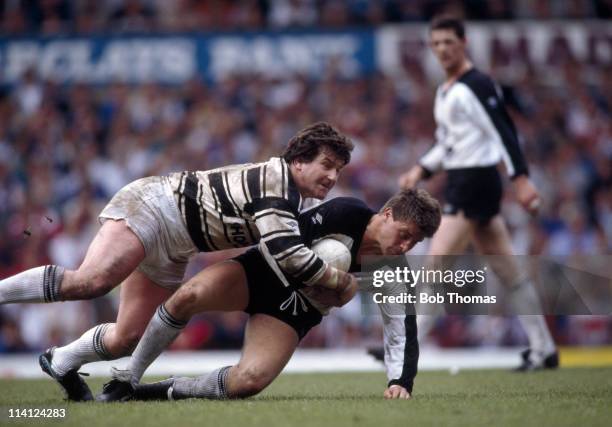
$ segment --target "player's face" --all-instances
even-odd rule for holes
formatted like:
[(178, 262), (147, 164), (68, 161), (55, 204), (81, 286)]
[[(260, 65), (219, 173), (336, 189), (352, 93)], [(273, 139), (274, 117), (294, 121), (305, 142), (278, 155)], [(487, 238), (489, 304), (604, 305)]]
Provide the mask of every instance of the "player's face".
[(325, 198), (330, 190), (336, 183), (340, 172), (345, 164), (333, 154), (327, 150), (322, 150), (313, 161), (308, 163), (296, 161), (293, 168), (294, 172), (293, 177), (297, 185), (301, 195), (304, 197), (311, 197), (319, 199)]
[(385, 217), (378, 235), (378, 241), (383, 255), (400, 255), (412, 249), (416, 244), (424, 239), (424, 235), (416, 224), (412, 221), (398, 221), (394, 220), (390, 208), (382, 212)]
[(442, 66), (447, 72), (455, 70), (461, 66), (465, 58), (465, 40), (458, 37), (454, 31), (450, 29), (439, 29), (437, 30), (432, 30), (430, 34), (430, 47)]

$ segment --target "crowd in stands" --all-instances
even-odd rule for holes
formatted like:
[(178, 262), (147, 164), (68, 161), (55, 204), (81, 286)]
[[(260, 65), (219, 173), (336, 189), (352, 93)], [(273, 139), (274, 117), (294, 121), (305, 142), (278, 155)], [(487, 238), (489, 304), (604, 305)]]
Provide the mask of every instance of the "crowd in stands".
[(447, 12), (473, 20), (543, 19), (610, 19), (612, 15), (612, 2), (607, 0), (409, 0), (178, 0), (1, 0), (0, 5), (0, 30), (9, 35), (28, 33), (51, 35), (66, 33), (90, 34), (100, 32), (157, 32), (272, 29), (321, 27), (326, 28), (379, 25), (383, 23), (411, 22), (426, 21), (436, 14)]
[[(52, 263), (77, 268), (97, 228), (97, 214), (117, 190), (136, 178), (182, 170), (196, 170), (265, 159), (280, 152), (288, 140), (299, 128), (318, 120), (329, 121), (353, 138), (357, 147), (333, 194), (357, 196), (376, 209), (397, 190), (397, 179), (432, 145), (435, 128), (432, 113), (434, 86), (419, 65), (412, 62), (401, 78), (378, 74), (349, 80), (337, 77), (332, 70), (316, 80), (300, 75), (269, 78), (262, 76), (229, 76), (213, 85), (197, 79), (180, 86), (110, 84), (106, 86), (60, 85), (40, 79), (34, 69), (24, 74), (17, 84), (0, 89), (0, 278), (34, 266)], [(503, 207), (519, 254), (554, 256), (610, 254), (612, 239), (612, 70), (574, 62), (560, 65), (554, 78), (534, 68), (514, 80), (508, 80), (495, 65), (491, 71), (504, 85), (530, 166), (532, 177), (544, 197), (541, 212), (537, 219), (527, 216), (508, 190)], [(370, 21), (369, 2), (383, 10), (384, 20), (427, 19), (426, 7), (417, 8), (420, 14), (411, 18), (399, 1), (338, 1), (322, 2), (303, 0), (237, 2), (206, 1), (17, 1), (1, 0), (3, 22), (15, 21), (14, 26), (2, 25), (6, 32), (37, 31), (43, 33), (65, 30), (61, 23), (68, 19), (79, 33), (118, 27), (139, 15), (144, 29), (169, 29), (216, 28), (224, 20), (216, 20), (209, 27), (198, 20), (213, 13), (228, 14), (249, 7), (258, 12), (260, 24), (276, 28), (295, 24), (278, 10), (303, 8), (304, 25), (325, 25), (328, 7), (344, 8), (346, 24), (358, 24), (359, 9)], [(113, 294), (93, 301), (44, 305), (0, 306), (0, 352), (36, 350), (72, 340), (93, 324), (114, 319), (116, 298)], [(498, 319), (495, 327), (483, 317), (468, 320), (450, 316), (433, 332), (441, 345), (513, 344), (524, 342), (512, 320)], [(307, 337), (305, 346), (354, 345), (379, 339), (380, 325), (373, 316), (360, 317), (359, 306), (338, 311)], [(234, 347), (241, 342), (245, 315), (199, 315), (176, 343), (177, 348)], [(562, 3), (565, 17), (601, 16), (611, 2), (534, 2), (488, 1), (484, 18), (521, 17), (554, 18)], [(559, 343), (598, 344), (612, 341), (612, 323), (608, 317), (554, 317), (552, 328)], [(201, 255), (190, 264), (188, 276), (229, 253)], [(468, 5), (486, 2), (436, 2), (423, 0), (414, 4), (448, 4), (475, 13)], [(430, 179), (425, 187), (439, 198), (444, 177)], [(194, 23), (173, 24), (171, 17), (180, 17), (183, 10), (193, 10)], [(519, 6), (510, 16), (499, 15), (508, 5)], [(241, 21), (229, 21), (228, 28), (241, 25)]]

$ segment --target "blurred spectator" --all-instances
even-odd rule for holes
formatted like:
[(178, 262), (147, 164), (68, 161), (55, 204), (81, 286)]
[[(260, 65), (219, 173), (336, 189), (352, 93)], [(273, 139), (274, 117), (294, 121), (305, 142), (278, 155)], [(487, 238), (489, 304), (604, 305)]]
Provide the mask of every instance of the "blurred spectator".
[(268, 15), (268, 22), (271, 27), (306, 27), (315, 25), (318, 18), (318, 15), (315, 0), (270, 0), (270, 5)]
[(156, 28), (156, 11), (153, 7), (142, 0), (122, 0), (110, 2), (115, 4), (111, 9), (108, 18), (108, 27), (111, 31), (126, 32), (145, 32)]
[(16, 353), (29, 351), (29, 349), (23, 340), (17, 324), (14, 320), (6, 318), (0, 314), (0, 353)]
[(14, 88), (14, 94), (16, 105), (19, 109), (19, 113), (25, 116), (30, 116), (37, 112), (41, 105), (43, 100), (43, 88), (41, 83), (37, 79), (34, 70), (30, 69), (25, 72), (22, 77), (20, 82)]

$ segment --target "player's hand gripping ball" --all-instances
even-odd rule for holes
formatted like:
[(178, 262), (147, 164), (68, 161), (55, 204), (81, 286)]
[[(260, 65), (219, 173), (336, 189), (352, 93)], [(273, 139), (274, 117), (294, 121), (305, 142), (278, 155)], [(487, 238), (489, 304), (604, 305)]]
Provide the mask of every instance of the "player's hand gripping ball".
[[(338, 240), (331, 238), (325, 238), (313, 245), (312, 249), (317, 255), (331, 266), (343, 272), (348, 272), (351, 264), (351, 254), (348, 248)], [(355, 294), (357, 290), (356, 282), (351, 275), (351, 284), (341, 291), (331, 289), (321, 286), (313, 286), (308, 291), (308, 295), (326, 306), (334, 306), (338, 307), (347, 303)]]

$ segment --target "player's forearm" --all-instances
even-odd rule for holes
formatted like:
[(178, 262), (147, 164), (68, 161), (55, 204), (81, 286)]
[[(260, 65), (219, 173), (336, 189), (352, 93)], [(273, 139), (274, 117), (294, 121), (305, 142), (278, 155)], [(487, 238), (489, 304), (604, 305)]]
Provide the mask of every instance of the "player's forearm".
[(510, 179), (514, 185), (519, 184), (520, 184), (521, 181), (525, 180), (529, 180), (529, 174), (526, 172), (522, 172), (520, 173), (515, 174), (511, 176), (510, 175)]
[(301, 283), (307, 286), (311, 286), (320, 282), (326, 268), (326, 264), (309, 248), (303, 244), (299, 235), (292, 237), (291, 241), (275, 239), (271, 240), (262, 240), (260, 243), (260, 249), (271, 268), (279, 273), (279, 267), (285, 277), (291, 278), (296, 282)]
[[(412, 394), (413, 381), (417, 374), (419, 354), (419, 348), (417, 334), (416, 317), (412, 314), (407, 314), (403, 316), (393, 315), (389, 316), (386, 312), (390, 312), (390, 310), (382, 310), (381, 306), (381, 314), (385, 317), (384, 326), (385, 356), (385, 363), (389, 381), (388, 386), (395, 384), (401, 385)], [(412, 310), (412, 307), (407, 307), (408, 310)]]
[(446, 154), (446, 150), (439, 141), (431, 147), (432, 148), (419, 159), (418, 163), (415, 167), (419, 167), (421, 172), (421, 179), (426, 179), (438, 171), (442, 170), (443, 166), (443, 160)]
[(422, 166), (422, 165), (418, 164), (413, 166), (409, 171), (401, 175), (399, 179), (399, 184), (402, 189), (409, 189), (413, 188), (417, 185), (419, 181), (428, 177), (431, 176), (432, 173)]
[(299, 228), (297, 218), (286, 201), (278, 199), (265, 199), (257, 202), (258, 211), (255, 215), (255, 222), (261, 236), (260, 246), (265, 246), (264, 254), (269, 254), (274, 260), (267, 260), (271, 263), (277, 263), (284, 273), (299, 282), (311, 285), (318, 281), (323, 273), (326, 264), (309, 248), (305, 246)]
[(344, 291), (352, 282), (351, 275), (327, 264), (327, 267), (323, 274), (320, 277), (314, 284), (325, 287), (329, 289), (336, 290), (340, 292)]

